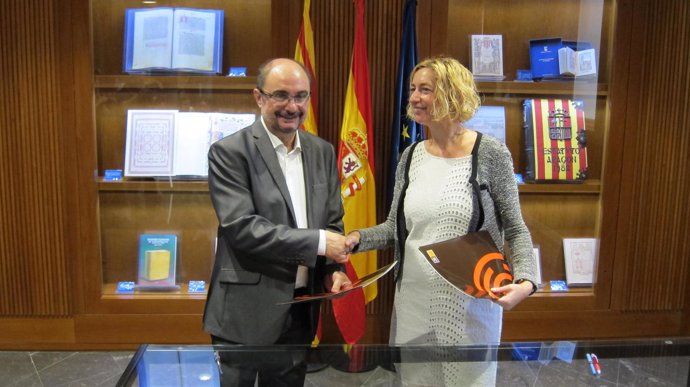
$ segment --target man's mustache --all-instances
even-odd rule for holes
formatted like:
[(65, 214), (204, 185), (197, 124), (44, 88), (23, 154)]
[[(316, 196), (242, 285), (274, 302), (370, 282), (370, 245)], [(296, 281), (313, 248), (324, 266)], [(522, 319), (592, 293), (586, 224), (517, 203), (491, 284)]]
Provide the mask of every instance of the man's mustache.
[(276, 115), (283, 118), (288, 119), (290, 119), (303, 116), (302, 115), (302, 113), (298, 111), (293, 112), (279, 111), (280, 112), (276, 112)]

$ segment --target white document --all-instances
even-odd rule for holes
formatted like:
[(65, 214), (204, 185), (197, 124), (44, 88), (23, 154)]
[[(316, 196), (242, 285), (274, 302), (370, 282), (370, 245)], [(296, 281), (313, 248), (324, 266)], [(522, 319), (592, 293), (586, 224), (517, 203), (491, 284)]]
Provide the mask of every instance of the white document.
[(173, 37), (172, 64), (172, 68), (177, 69), (191, 69), (205, 71), (214, 71), (214, 45), (216, 29), (216, 14), (211, 12), (205, 12), (188, 9), (176, 9), (175, 13), (173, 29), (174, 33)]
[(563, 241), (565, 261), (566, 279), (568, 286), (592, 286), (594, 279), (594, 273), (597, 251), (597, 240), (594, 238), (564, 238)]
[(254, 113), (211, 113), (210, 124), (210, 136), (208, 146), (215, 142), (228, 136), (236, 132), (245, 127), (252, 125), (256, 118)]
[(169, 176), (173, 174), (174, 164), (173, 160), (175, 145), (176, 120), (177, 110), (128, 110), (127, 121), (125, 155), (125, 176)]
[(138, 10), (134, 15), (134, 23), (132, 45), (133, 45), (132, 56), (132, 70), (146, 69), (151, 68), (170, 68), (171, 64), (172, 50), (173, 12), (173, 8), (167, 8), (161, 9), (157, 8), (149, 11)]
[(209, 113), (191, 112), (179, 112), (177, 116), (177, 120), (176, 143), (174, 157), (174, 175), (191, 176), (207, 176), (208, 171), (207, 156), (209, 147), (208, 140), (210, 121)]
[(505, 106), (480, 106), (474, 116), (464, 124), (465, 127), (494, 137), (505, 143), (506, 139), (506, 131)]

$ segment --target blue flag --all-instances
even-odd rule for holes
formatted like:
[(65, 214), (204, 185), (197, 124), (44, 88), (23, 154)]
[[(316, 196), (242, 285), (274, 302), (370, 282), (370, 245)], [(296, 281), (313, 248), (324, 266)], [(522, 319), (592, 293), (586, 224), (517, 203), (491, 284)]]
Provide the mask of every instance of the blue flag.
[(397, 76), (396, 92), (394, 104), (394, 115), (392, 129), (392, 144), (389, 170), (387, 208), (391, 205), (396, 169), (400, 155), (411, 143), (424, 139), (422, 126), (407, 117), (407, 109), (409, 93), (409, 76), (418, 61), (416, 31), (416, 0), (406, 0), (404, 6), (402, 40)]

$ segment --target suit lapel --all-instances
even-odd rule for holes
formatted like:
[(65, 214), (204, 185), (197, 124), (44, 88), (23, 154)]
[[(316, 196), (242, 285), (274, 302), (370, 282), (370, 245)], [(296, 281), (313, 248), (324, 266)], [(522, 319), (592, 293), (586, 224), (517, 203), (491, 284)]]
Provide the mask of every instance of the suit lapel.
[(264, 162), (285, 202), (289, 209), (292, 216), (292, 221), (296, 226), (296, 218), (294, 214), (294, 209), (292, 205), (292, 201), (287, 187), (286, 180), (281, 168), (275, 151), (269, 137), (267, 136), (261, 120), (257, 120), (252, 129), (253, 134), (257, 148)]

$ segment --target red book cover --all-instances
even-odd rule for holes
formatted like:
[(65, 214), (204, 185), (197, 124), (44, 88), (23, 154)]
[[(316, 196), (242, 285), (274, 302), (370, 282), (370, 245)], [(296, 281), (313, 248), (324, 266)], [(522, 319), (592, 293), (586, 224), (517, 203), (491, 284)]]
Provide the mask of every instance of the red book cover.
[(525, 174), (525, 182), (581, 182), (587, 178), (587, 161), (585, 119), (582, 101), (563, 99), (541, 99), (537, 98), (525, 100), (523, 104), (524, 112), (525, 147), (527, 162)]

